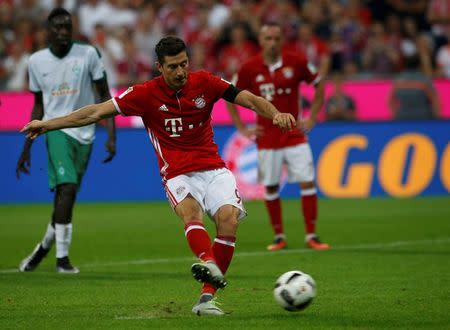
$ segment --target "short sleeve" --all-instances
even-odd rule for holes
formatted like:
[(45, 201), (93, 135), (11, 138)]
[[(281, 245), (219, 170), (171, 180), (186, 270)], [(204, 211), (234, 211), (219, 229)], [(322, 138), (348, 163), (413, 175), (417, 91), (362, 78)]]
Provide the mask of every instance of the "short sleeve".
[(42, 91), (41, 86), (38, 80), (38, 76), (35, 70), (35, 65), (33, 65), (34, 61), (30, 60), (29, 63), (28, 67), (29, 83), (29, 90), (32, 92), (38, 92)]
[(222, 78), (220, 78), (212, 74), (208, 73), (208, 86), (209, 86), (217, 93), (215, 93), (217, 98), (221, 98), (225, 91), (230, 87), (231, 83)]
[(244, 89), (250, 89), (249, 76), (248, 70), (247, 70), (245, 65), (240, 68), (240, 69), (233, 77), (232, 82), (237, 88)]
[(321, 79), (320, 75), (318, 73), (317, 69), (314, 64), (313, 65), (310, 61), (309, 63), (305, 57), (299, 57), (298, 68), (299, 66), (300, 74), (300, 79), (303, 80), (309, 84), (317, 84)]
[(145, 101), (148, 94), (146, 86), (143, 84), (130, 87), (119, 95), (112, 98), (112, 100), (118, 112), (125, 116), (143, 116), (146, 108), (147, 108), (144, 104), (149, 103)]
[(105, 77), (105, 68), (102, 60), (100, 54), (96, 48), (92, 47), (89, 51), (89, 71), (93, 81), (99, 80)]

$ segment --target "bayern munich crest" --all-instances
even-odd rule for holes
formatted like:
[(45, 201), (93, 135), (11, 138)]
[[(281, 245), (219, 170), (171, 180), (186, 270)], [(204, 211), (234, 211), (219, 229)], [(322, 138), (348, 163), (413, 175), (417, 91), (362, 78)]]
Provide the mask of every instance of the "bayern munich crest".
[(292, 68), (290, 67), (284, 67), (282, 71), (285, 78), (288, 79), (292, 78), (294, 74), (294, 72)]
[(195, 106), (199, 109), (201, 109), (205, 107), (206, 103), (205, 98), (204, 100), (203, 96), (204, 95), (200, 96), (194, 99)]

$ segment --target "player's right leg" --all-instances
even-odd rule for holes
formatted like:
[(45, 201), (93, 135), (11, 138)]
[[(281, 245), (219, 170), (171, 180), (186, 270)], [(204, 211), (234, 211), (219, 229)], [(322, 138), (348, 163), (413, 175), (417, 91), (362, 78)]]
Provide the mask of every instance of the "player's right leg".
[(270, 223), (274, 233), (274, 239), (272, 243), (267, 246), (267, 250), (274, 251), (285, 248), (287, 245), (283, 227), (281, 202), (279, 194), (279, 184), (281, 177), (283, 159), (283, 155), (282, 151), (273, 149), (263, 149), (258, 151), (258, 175), (259, 182), (265, 186), (265, 204), (269, 217)]
[(184, 224), (184, 231), (186, 239), (191, 250), (201, 261), (192, 265), (191, 270), (193, 277), (198, 281), (203, 282), (208, 282), (216, 286), (224, 287), (226, 283), (222, 273), (216, 264), (209, 235), (204, 226), (203, 222), (204, 206), (201, 204), (203, 199), (204, 190), (202, 186), (204, 180), (198, 176), (203, 174), (194, 172), (184, 175), (180, 175), (167, 181), (165, 188), (168, 199), (177, 214)]
[(71, 263), (69, 257), (69, 252), (72, 239), (72, 213), (76, 198), (77, 192), (88, 163), (93, 145), (87, 144), (82, 144), (75, 139), (61, 131), (53, 131), (46, 134), (49, 163), (49, 182), (50, 188), (56, 191), (53, 217), (55, 225), (56, 257), (56, 268), (57, 272), (74, 274), (79, 272), (78, 268), (74, 267)]
[(45, 257), (48, 253), (53, 245), (55, 238), (55, 230), (53, 222), (50, 222), (47, 227), (47, 229), (41, 242), (37, 244), (32, 253), (22, 260), (19, 266), (19, 271), (24, 272), (33, 271), (40, 263)]
[(268, 212), (270, 221), (274, 234), (274, 239), (272, 243), (267, 246), (267, 251), (275, 251), (280, 250), (286, 248), (287, 244), (286, 238), (283, 227), (282, 218), (281, 201), (279, 195), (279, 188), (278, 184), (273, 186), (266, 186), (265, 197), (265, 202), (266, 208)]

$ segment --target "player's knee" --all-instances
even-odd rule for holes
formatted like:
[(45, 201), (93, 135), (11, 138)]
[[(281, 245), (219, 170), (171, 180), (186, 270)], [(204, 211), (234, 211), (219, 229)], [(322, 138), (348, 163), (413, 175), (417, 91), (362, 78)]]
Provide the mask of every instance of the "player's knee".
[(58, 195), (59, 196), (57, 197), (69, 199), (67, 198), (73, 199), (77, 196), (76, 195), (78, 187), (76, 184), (72, 183), (64, 183), (66, 184), (61, 184), (56, 187), (56, 191)]
[(279, 190), (279, 185), (275, 185), (271, 186), (267, 186), (265, 187), (266, 191), (266, 193), (271, 195), (273, 194), (277, 194)]
[(301, 182), (300, 185), (301, 189), (308, 189), (315, 188), (315, 184), (314, 181), (311, 181), (307, 182)]
[(231, 205), (226, 205), (221, 207), (216, 214), (215, 219), (218, 228), (218, 232), (228, 234), (236, 232), (238, 225), (238, 218), (240, 211), (239, 209)]
[(78, 186), (72, 183), (67, 183), (56, 186), (56, 194), (55, 207), (53, 215), (53, 222), (63, 224), (70, 223), (72, 219), (72, 214), (74, 203), (75, 203)]
[(185, 224), (195, 221), (201, 221), (203, 216), (203, 211), (201, 207), (196, 200), (190, 197), (188, 197), (176, 206), (175, 211)]

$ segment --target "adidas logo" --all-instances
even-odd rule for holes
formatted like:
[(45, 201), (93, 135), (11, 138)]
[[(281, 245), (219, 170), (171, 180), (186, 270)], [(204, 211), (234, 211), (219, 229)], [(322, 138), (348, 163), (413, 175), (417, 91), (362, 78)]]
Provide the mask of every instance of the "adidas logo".
[(167, 111), (165, 112), (169, 111), (166, 105), (164, 104), (160, 106), (159, 109), (161, 111)]

